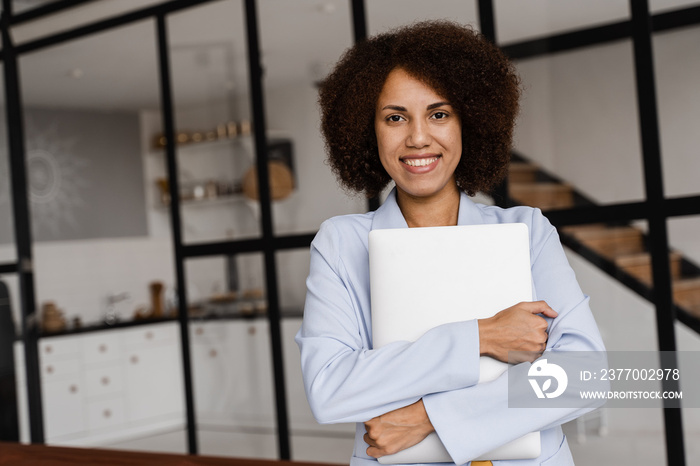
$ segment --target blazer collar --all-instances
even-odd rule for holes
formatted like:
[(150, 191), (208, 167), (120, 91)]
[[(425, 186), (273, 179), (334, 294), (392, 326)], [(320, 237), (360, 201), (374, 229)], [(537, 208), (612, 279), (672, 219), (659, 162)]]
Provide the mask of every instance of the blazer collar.
[[(372, 223), (372, 230), (380, 229), (408, 228), (407, 223), (402, 214), (396, 199), (396, 188), (394, 187), (383, 204), (376, 210)], [(480, 224), (484, 223), (480, 208), (469, 198), (465, 192), (460, 191), (460, 202), (458, 216), (458, 225)]]

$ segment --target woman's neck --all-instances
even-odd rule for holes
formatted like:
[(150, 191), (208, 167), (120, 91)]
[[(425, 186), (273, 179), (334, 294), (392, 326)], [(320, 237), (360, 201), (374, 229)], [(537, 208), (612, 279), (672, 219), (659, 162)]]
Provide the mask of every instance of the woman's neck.
[(456, 184), (452, 184), (433, 196), (427, 197), (415, 197), (397, 188), (397, 202), (402, 213), (409, 227), (417, 227), (450, 226), (457, 225), (460, 199), (460, 193)]

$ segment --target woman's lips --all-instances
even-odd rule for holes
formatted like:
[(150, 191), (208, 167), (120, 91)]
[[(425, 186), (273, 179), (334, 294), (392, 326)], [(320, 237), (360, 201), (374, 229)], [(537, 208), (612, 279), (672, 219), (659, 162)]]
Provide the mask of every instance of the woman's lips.
[(425, 158), (411, 159), (406, 159), (402, 160), (403, 162), (404, 163), (408, 165), (413, 167), (417, 167), (429, 165), (434, 162), (437, 161), (438, 157), (434, 155), (434, 157)]
[(439, 155), (432, 155), (430, 156), (415, 156), (405, 157), (400, 159), (404, 166), (409, 172), (414, 173), (425, 173), (430, 171), (436, 166), (438, 161), (440, 157)]

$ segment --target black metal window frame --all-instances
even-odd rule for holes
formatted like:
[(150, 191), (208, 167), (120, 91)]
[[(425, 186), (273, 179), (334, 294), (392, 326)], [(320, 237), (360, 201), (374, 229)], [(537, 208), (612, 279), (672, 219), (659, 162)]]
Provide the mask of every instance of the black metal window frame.
[[(142, 20), (153, 19), (156, 24), (162, 113), (167, 140), (166, 153), (168, 174), (171, 180), (171, 221), (180, 307), (179, 318), (181, 333), (189, 453), (198, 452), (192, 387), (186, 305), (184, 263), (189, 258), (250, 252), (263, 252), (265, 267), (265, 280), (269, 303), (270, 340), (273, 359), (278, 436), (278, 452), (281, 459), (291, 459), (281, 345), (280, 322), (275, 255), (278, 251), (308, 247), (315, 233), (280, 236), (274, 235), (267, 173), (264, 106), (256, 0), (243, 0), (248, 46), (248, 60), (257, 172), (260, 189), (262, 237), (253, 239), (182, 245), (179, 198), (177, 194), (177, 165), (174, 133), (175, 129), (166, 25), (167, 14), (219, 0), (174, 0), (91, 23), (17, 45), (12, 42), (11, 27), (98, 0), (61, 0), (14, 15), (11, 0), (2, 0), (3, 11), (0, 23), (3, 45), (0, 55), (3, 65), (15, 240), (17, 255), (16, 262), (0, 264), (0, 274), (17, 274), (19, 281), (22, 324), (26, 363), (31, 443), (44, 443), (38, 355), (38, 333), (32, 260), (32, 240), (28, 197), (18, 57), (26, 53)], [(631, 19), (604, 25), (501, 46), (512, 59), (523, 59), (557, 53), (632, 38), (635, 70), (646, 196), (644, 201), (550, 211), (546, 215), (555, 226), (626, 220), (648, 220), (655, 292), (652, 300), (656, 309), (657, 332), (660, 350), (673, 352), (676, 348), (670, 274), (667, 258), (669, 247), (666, 223), (669, 218), (700, 214), (700, 195), (666, 198), (663, 193), (658, 120), (651, 41), (654, 33), (700, 24), (700, 5), (650, 16), (647, 0), (630, 0)], [(686, 464), (680, 410), (665, 409), (667, 464)], [(481, 31), (496, 44), (496, 27), (492, 0), (477, 0)], [(355, 43), (368, 37), (364, 0), (350, 0)], [(368, 203), (370, 209), (378, 208), (378, 199)]]

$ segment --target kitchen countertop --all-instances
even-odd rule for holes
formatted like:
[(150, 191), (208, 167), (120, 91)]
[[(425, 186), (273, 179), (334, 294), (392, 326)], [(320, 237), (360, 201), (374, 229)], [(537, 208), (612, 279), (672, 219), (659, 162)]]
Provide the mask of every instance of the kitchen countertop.
[[(39, 338), (46, 338), (102, 331), (119, 328), (123, 328), (154, 324), (166, 322), (177, 322), (178, 318), (172, 317), (151, 318), (123, 320), (118, 321), (112, 324), (102, 323), (95, 323), (89, 324), (76, 328), (68, 328), (64, 330), (55, 332), (39, 332)], [(215, 320), (248, 320), (267, 319), (267, 313), (255, 313), (251, 314), (236, 312), (227, 312), (223, 309), (219, 312), (210, 309), (208, 312), (189, 316), (189, 323), (203, 322)], [(301, 318), (303, 314), (302, 309), (283, 309), (280, 314), (280, 318)], [(21, 335), (17, 335), (16, 340), (22, 340)]]

